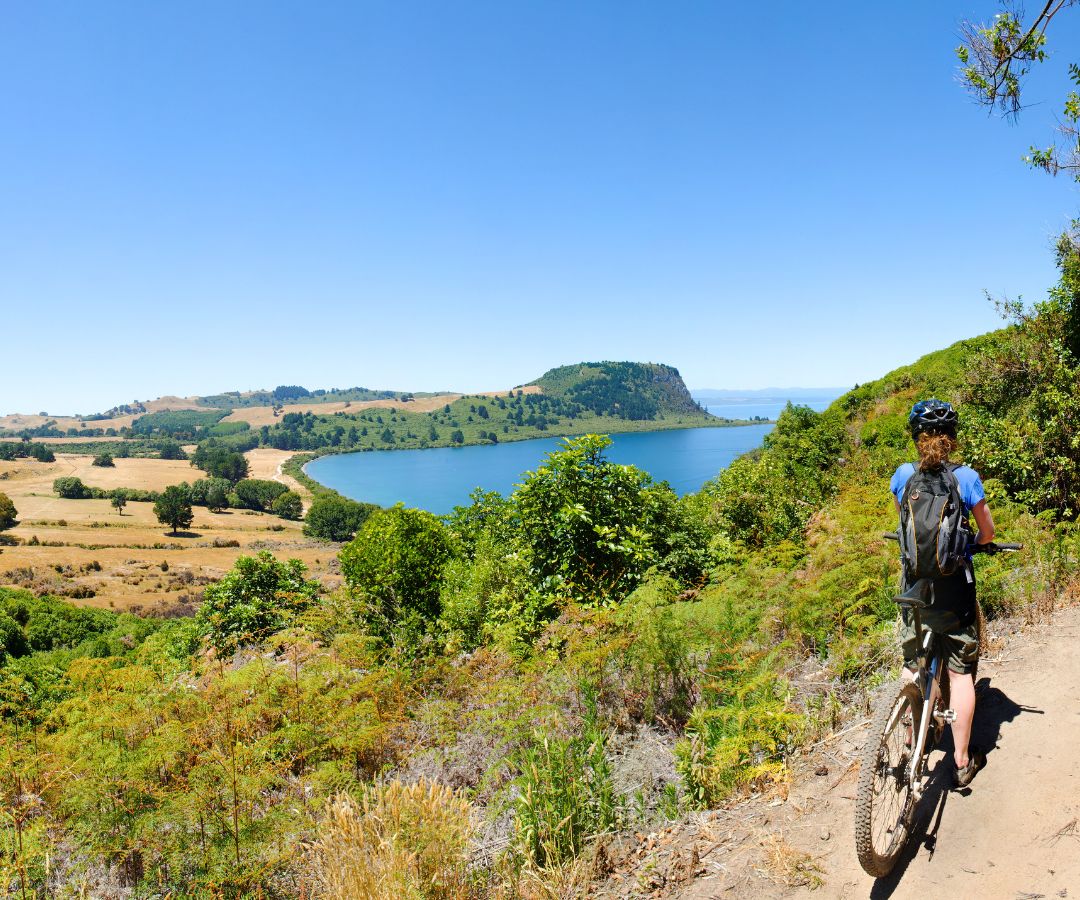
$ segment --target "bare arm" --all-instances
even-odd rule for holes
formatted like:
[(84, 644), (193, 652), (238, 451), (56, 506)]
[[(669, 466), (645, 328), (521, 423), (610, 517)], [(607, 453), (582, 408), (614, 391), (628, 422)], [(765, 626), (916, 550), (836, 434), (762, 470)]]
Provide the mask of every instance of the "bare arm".
[(972, 510), (978, 529), (976, 537), (976, 543), (981, 544), (985, 544), (993, 541), (995, 534), (995, 528), (991, 512), (984, 498)]

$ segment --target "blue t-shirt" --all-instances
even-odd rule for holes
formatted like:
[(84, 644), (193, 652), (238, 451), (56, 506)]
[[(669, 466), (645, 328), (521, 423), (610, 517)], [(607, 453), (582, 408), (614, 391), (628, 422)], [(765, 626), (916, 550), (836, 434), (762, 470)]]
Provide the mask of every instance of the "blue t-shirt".
[[(960, 496), (964, 507), (963, 512), (965, 516), (969, 515), (974, 507), (985, 498), (985, 491), (978, 473), (968, 466), (961, 466), (952, 471), (958, 482)], [(898, 468), (891, 479), (890, 488), (898, 503), (900, 501), (906, 484), (915, 471), (915, 464), (907, 463)]]

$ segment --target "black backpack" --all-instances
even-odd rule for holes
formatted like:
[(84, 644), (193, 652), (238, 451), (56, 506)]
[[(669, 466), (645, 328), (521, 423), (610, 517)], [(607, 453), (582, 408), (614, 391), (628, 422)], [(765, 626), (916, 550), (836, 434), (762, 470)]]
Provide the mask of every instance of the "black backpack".
[(924, 578), (934, 579), (954, 575), (964, 564), (971, 534), (963, 509), (958, 480), (954, 474), (957, 464), (949, 463), (934, 470), (922, 471), (916, 463), (914, 474), (909, 478), (901, 497), (899, 539), (907, 583)]

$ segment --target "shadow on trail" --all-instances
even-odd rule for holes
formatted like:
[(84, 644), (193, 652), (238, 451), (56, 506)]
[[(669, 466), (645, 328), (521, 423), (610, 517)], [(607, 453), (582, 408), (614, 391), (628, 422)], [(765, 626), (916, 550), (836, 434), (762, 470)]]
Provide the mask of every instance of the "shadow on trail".
[[(927, 858), (931, 860), (936, 849), (945, 809), (951, 793), (966, 798), (973, 788), (953, 791), (955, 772), (953, 758), (954, 746), (950, 728), (935, 749), (944, 753), (931, 770), (928, 783), (915, 814), (911, 833), (904, 851), (890, 875), (876, 880), (870, 894), (871, 900), (885, 900), (893, 895), (911, 863), (921, 851), (926, 851)], [(990, 687), (990, 678), (982, 678), (976, 686), (977, 696), (976, 709), (972, 732), (972, 742), (988, 756), (996, 749), (1002, 725), (1013, 720), (1022, 713), (1043, 714), (1043, 710), (1018, 704), (999, 689)], [(973, 784), (976, 788), (979, 780), (977, 775)]]

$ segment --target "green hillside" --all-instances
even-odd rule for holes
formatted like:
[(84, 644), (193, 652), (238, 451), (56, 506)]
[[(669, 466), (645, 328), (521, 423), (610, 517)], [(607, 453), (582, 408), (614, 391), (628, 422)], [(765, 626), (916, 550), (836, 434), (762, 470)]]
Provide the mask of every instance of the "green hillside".
[(564, 366), (550, 370), (531, 384), (539, 386), (546, 395), (563, 399), (580, 405), (596, 414), (614, 416), (629, 420), (653, 420), (669, 415), (699, 415), (705, 412), (692, 398), (677, 369), (663, 364), (624, 362), (599, 362)]
[[(317, 895), (328, 877), (379, 878), (383, 896), (427, 896), (416, 883), (454, 885), (453, 898), (516, 897), (526, 879), (558, 881), (595, 848), (594, 834), (653, 830), (667, 820), (787, 783), (791, 756), (864, 707), (868, 688), (894, 676), (900, 659), (895, 634), (896, 550), (879, 536), (895, 524), (887, 478), (912, 452), (905, 416), (913, 399), (935, 393), (959, 404), (964, 455), (981, 469), (1001, 537), (1025, 543), (1025, 553), (978, 560), (979, 592), (988, 615), (1045, 616), (1080, 573), (1080, 542), (1075, 517), (1080, 450), (1072, 446), (1080, 393), (1062, 305), (1047, 304), (992, 334), (945, 348), (851, 391), (822, 413), (791, 405), (759, 451), (743, 456), (692, 496), (681, 498), (633, 468), (608, 463), (602, 436), (569, 440), (507, 497), (483, 493), (446, 518), (401, 508), (371, 512), (353, 542), (325, 547), (338, 561), (345, 585), (332, 593), (307, 580), (301, 566), (263, 551), (205, 590), (197, 616), (161, 622), (103, 611), (84, 613), (58, 600), (0, 589), (0, 794), (9, 815), (0, 825), (0, 878), (39, 896), (47, 882), (91, 886), (110, 865), (135, 895), (255, 897)], [(440, 414), (493, 421), (562, 414), (583, 397), (600, 405), (668, 392), (638, 369), (548, 373), (544, 394), (464, 399)], [(296, 434), (326, 434), (320, 417), (298, 418)], [(346, 852), (363, 832), (379, 855)]]

